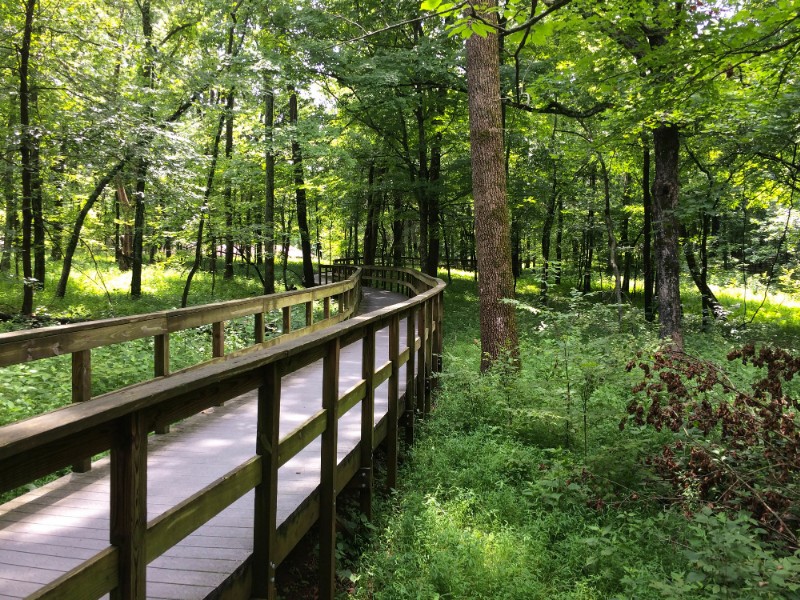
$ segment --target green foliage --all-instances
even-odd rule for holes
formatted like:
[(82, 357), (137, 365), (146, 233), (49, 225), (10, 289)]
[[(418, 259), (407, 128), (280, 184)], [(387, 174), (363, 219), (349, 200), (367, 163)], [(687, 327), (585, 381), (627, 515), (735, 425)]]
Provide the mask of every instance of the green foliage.
[[(692, 514), (675, 505), (645, 458), (660, 451), (670, 433), (618, 427), (638, 378), (623, 368), (638, 349), (655, 350), (658, 333), (633, 312), (625, 310), (620, 325), (615, 308), (578, 295), (551, 296), (549, 308), (537, 305), (539, 294), (523, 280), (518, 287), (531, 293), (519, 302), (522, 337), (522, 371), (500, 365), (482, 376), (477, 371), (480, 350), (473, 337), (476, 333), (474, 283), (458, 276), (446, 291), (445, 370), (440, 376), (435, 412), (422, 423), (420, 436), (403, 467), (400, 490), (381, 504), (376, 532), (357, 565), (349, 567), (357, 598), (512, 598), (516, 599), (685, 598), (789, 598), (797, 595), (800, 557), (766, 539), (764, 529), (748, 515), (700, 510)], [(722, 358), (731, 344), (722, 331), (690, 335), (686, 344), (703, 341), (703, 352)], [(752, 369), (736, 373), (742, 381), (752, 380)]]

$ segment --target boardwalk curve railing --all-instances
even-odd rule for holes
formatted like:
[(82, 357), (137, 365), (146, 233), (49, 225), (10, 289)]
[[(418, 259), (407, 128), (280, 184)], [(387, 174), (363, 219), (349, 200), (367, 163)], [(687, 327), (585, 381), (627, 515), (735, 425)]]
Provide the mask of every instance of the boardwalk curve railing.
[[(407, 268), (325, 266), (321, 278), (335, 282), (308, 290), (167, 313), (67, 327), (55, 331), (18, 334), (25, 351), (7, 345), (14, 333), (0, 337), (0, 364), (13, 364), (11, 357), (30, 359), (67, 352), (73, 353), (73, 364), (86, 365), (85, 353), (102, 344), (157, 335), (155, 379), (0, 428), (0, 493), (71, 465), (84, 463), (93, 456), (110, 450), (110, 526), (108, 547), (28, 598), (96, 598), (110, 592), (112, 599), (145, 599), (146, 565), (254, 488), (253, 555), (233, 577), (223, 596), (229, 598), (275, 598), (275, 569), (316, 521), (320, 524), (320, 598), (333, 598), (335, 578), (336, 496), (356, 475), (363, 511), (371, 512), (373, 451), (384, 440), (387, 446), (387, 485), (396, 483), (400, 425), (411, 440), (416, 417), (429, 411), (432, 374), (440, 368), (444, 282)], [(151, 432), (252, 390), (259, 390), (255, 455), (210, 485), (155, 518), (147, 521), (147, 437)], [(178, 327), (220, 323), (235, 316), (254, 315), (257, 330), (263, 331), (264, 313), (318, 300), (325, 302), (327, 319), (315, 324), (308, 319), (302, 335), (284, 328), (282, 343), (263, 341), (255, 346), (179, 372), (168, 373), (168, 335)], [(281, 378), (321, 358), (323, 363), (320, 410), (289, 435), (279, 438)], [(276, 523), (279, 468), (320, 436), (322, 441), (320, 485), (280, 526)], [(337, 419), (359, 403), (361, 407), (361, 442), (337, 465)], [(361, 284), (406, 293), (407, 301), (347, 320), (357, 310)], [(343, 394), (339, 395), (339, 356), (342, 347), (362, 340), (362, 379)], [(389, 361), (375, 369), (375, 332), (389, 326)], [(374, 425), (374, 389), (388, 380), (388, 411), (385, 417)], [(85, 393), (86, 369), (73, 368), (73, 386)], [(399, 394), (400, 367), (407, 364), (405, 394)], [(400, 321), (405, 320), (407, 347), (400, 348)], [(340, 312), (330, 317), (330, 298), (339, 299)]]

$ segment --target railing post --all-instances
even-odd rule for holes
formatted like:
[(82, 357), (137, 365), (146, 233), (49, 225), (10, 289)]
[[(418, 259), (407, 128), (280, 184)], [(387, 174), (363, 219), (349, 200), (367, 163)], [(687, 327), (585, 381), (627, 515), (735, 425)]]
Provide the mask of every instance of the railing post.
[(256, 452), (261, 458), (261, 483), (255, 487), (252, 597), (267, 600), (275, 600), (277, 596), (275, 584), (276, 565), (275, 561), (278, 476), (279, 419), (280, 413), (281, 377), (278, 363), (271, 363), (264, 368), (263, 382), (258, 391), (258, 400)]
[(399, 365), (399, 337), (400, 323), (398, 314), (394, 314), (391, 319), (389, 327), (389, 359), (391, 363), (391, 373), (388, 383), (388, 406), (387, 417), (388, 421), (387, 438), (387, 488), (392, 489), (396, 487), (397, 483), (398, 451), (398, 427)]
[(418, 415), (425, 415), (426, 385), (426, 377), (425, 373), (426, 355), (425, 330), (427, 306), (426, 302), (419, 305), (417, 317), (417, 335), (420, 340), (420, 346), (417, 352), (416, 397)]
[(290, 333), (291, 329), (291, 306), (285, 306), (282, 310), (282, 334)]
[(265, 340), (265, 328), (266, 324), (265, 315), (262, 311), (254, 315), (254, 336), (255, 344), (263, 344)]
[(425, 361), (424, 365), (426, 394), (424, 411), (427, 415), (431, 409), (432, 370), (433, 352), (433, 330), (432, 326), (433, 320), (433, 313), (434, 305), (432, 300), (428, 300), (425, 304), (426, 305), (425, 316), (425, 330), (426, 340)]
[(305, 302), (305, 318), (306, 326), (309, 326), (313, 324), (313, 301)]
[[(92, 395), (91, 364), (91, 350), (83, 350), (72, 353), (72, 403), (84, 402), (90, 400)], [(91, 457), (88, 457), (76, 463), (72, 466), (73, 472), (80, 473), (88, 472), (91, 468)]]
[(405, 422), (405, 442), (409, 445), (413, 443), (414, 438), (415, 416), (415, 367), (416, 363), (415, 340), (416, 331), (415, 324), (417, 309), (413, 306), (409, 311), (406, 317), (406, 340), (409, 351), (409, 358), (406, 364), (406, 381)]
[(324, 319), (329, 319), (330, 317), (330, 308), (331, 304), (330, 300), (331, 300), (330, 296), (326, 296), (323, 301), (323, 313)]
[[(169, 333), (154, 336), (154, 373), (155, 377), (162, 377), (168, 375), (170, 371), (169, 339)], [(169, 433), (171, 425), (162, 423), (157, 423), (155, 429), (155, 433), (160, 435)]]
[(359, 471), (360, 501), (361, 510), (370, 520), (372, 517), (373, 458), (374, 434), (374, 386), (375, 354), (375, 327), (371, 325), (366, 328), (365, 336), (362, 341), (362, 377), (365, 382), (365, 396), (361, 406), (360, 472)]
[(170, 354), (169, 356), (170, 340), (169, 333), (154, 336), (154, 373), (155, 377), (160, 377), (168, 375), (170, 371)]
[(121, 417), (119, 427), (114, 439), (115, 443), (111, 450), (110, 531), (110, 543), (119, 549), (118, 585), (111, 593), (112, 600), (143, 600), (146, 596), (146, 557), (145, 544), (147, 513), (147, 431), (141, 411)]
[(338, 337), (328, 343), (327, 352), (323, 360), (322, 393), (322, 407), (326, 412), (326, 428), (322, 434), (320, 490), (320, 554), (319, 558), (320, 572), (319, 598), (333, 600), (335, 591), (336, 511), (336, 502), (337, 492), (336, 487), (338, 420), (337, 408), (339, 391), (339, 363), (341, 343)]
[[(443, 331), (444, 309), (444, 294), (440, 292), (436, 297), (436, 304), (437, 308), (436, 317), (436, 345), (434, 350), (436, 357), (435, 369), (437, 373), (441, 373), (443, 366), (443, 359), (442, 355), (443, 351)], [(435, 384), (438, 386), (438, 379)]]
[(224, 322), (221, 321), (212, 323), (212, 356), (215, 358), (224, 356)]

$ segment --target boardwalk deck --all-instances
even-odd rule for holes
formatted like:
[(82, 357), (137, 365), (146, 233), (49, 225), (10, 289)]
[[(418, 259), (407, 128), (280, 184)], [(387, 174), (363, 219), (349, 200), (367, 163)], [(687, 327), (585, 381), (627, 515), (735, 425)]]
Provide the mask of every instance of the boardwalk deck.
[[(97, 460), (89, 473), (73, 473), (0, 506), (0, 600), (26, 597), (109, 545), (109, 459)], [(150, 436), (148, 447), (148, 519), (153, 519), (255, 455), (256, 395), (254, 391), (174, 425), (169, 434)], [(251, 554), (253, 543), (253, 495), (252, 491), (147, 566), (147, 598), (187, 600), (210, 597)], [(320, 482), (320, 439), (316, 440), (279, 470), (278, 490), (278, 524), (282, 522), (313, 492)], [(281, 395), (280, 434), (282, 438), (321, 407), (321, 360), (284, 378)], [(339, 420), (338, 454), (340, 463), (360, 440), (360, 404), (356, 406)], [(341, 394), (361, 379), (361, 342), (342, 348), (339, 390)], [(405, 300), (404, 295), (366, 288), (361, 312), (368, 312)], [(388, 329), (376, 334), (376, 367), (388, 360)], [(375, 392), (376, 424), (387, 410), (387, 383), (382, 384)], [(406, 347), (405, 326), (401, 326), (400, 348)], [(399, 381), (402, 395), (406, 381), (404, 369)]]

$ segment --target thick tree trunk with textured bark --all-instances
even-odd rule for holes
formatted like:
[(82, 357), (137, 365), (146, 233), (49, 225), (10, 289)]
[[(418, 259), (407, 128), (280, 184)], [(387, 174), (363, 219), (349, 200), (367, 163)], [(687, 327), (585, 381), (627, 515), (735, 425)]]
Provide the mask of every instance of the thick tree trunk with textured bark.
[(680, 139), (678, 127), (671, 124), (663, 124), (654, 130), (655, 177), (653, 189), (653, 218), (657, 271), (660, 333), (661, 338), (668, 338), (676, 348), (682, 348), (683, 342), (681, 323), (681, 305), (679, 281), (679, 245), (678, 241), (679, 223), (676, 212), (679, 195), (679, 175), (678, 171)]
[[(498, 39), (494, 33), (483, 37), (474, 34), (466, 42), (472, 176), (475, 216), (475, 231), (479, 277), (479, 302), (482, 360), (480, 369), (484, 371), (506, 354), (518, 362), (519, 352), (516, 319), (513, 306), (502, 300), (514, 298), (511, 256), (510, 220), (506, 197), (500, 89)], [(495, 0), (489, 0), (481, 18), (496, 24)]]

